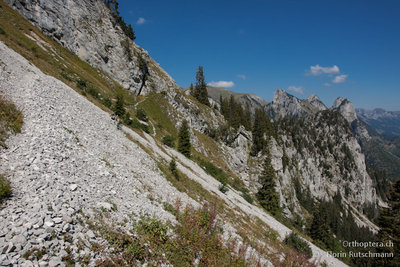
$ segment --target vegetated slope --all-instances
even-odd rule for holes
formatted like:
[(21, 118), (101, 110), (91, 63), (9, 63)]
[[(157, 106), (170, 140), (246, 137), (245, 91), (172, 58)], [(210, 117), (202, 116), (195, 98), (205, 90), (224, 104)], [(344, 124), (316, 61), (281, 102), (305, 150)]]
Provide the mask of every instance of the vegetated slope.
[[(167, 135), (176, 138), (176, 132), (171, 125), (179, 125), (183, 119), (187, 120), (190, 127), (193, 131), (191, 137), (195, 150), (199, 152), (196, 156), (208, 158), (233, 176), (242, 180), (255, 192), (258, 186), (258, 176), (261, 170), (256, 163), (263, 159), (249, 158), (252, 138), (250, 133), (241, 130), (233, 131), (226, 131), (223, 118), (217, 111), (199, 103), (192, 98), (175, 89), (175, 83), (166, 86), (163, 80), (170, 81), (169, 75), (166, 79), (164, 72), (149, 58), (145, 57), (149, 69), (155, 70), (148, 75), (148, 81), (152, 80), (154, 87), (146, 87), (143, 93), (161, 92), (161, 95), (153, 94), (138, 106), (148, 113), (150, 120), (149, 132), (154, 130), (156, 139), (160, 140)], [(118, 74), (113, 72), (114, 68), (108, 69), (119, 61), (121, 65), (129, 64), (132, 68), (139, 68), (142, 49), (131, 43), (128, 48), (132, 56), (130, 61), (126, 54), (122, 53), (118, 43), (126, 38), (118, 26), (112, 23), (113, 19), (100, 1), (76, 3), (72, 0), (65, 3), (54, 1), (51, 5), (43, 2), (35, 2), (29, 1), (23, 5), (18, 1), (9, 1), (9, 3), (22, 14), (43, 30), (84, 59), (106, 71), (120, 81), (124, 82)], [(282, 90), (278, 90), (274, 99), (274, 112), (283, 116), (288, 112), (293, 115), (304, 112), (309, 113), (326, 109), (322, 102), (315, 96), (311, 96), (306, 100), (298, 101)], [(106, 63), (95, 58), (102, 58), (99, 54), (107, 44), (111, 45), (109, 38), (118, 44), (104, 55), (114, 58)], [(139, 72), (132, 72), (129, 77), (134, 80), (143, 78)], [(162, 94), (161, 101), (164, 110), (160, 111), (153, 99), (159, 99)], [(135, 100), (130, 101), (127, 112), (132, 116), (136, 109), (129, 109)], [(103, 14), (101, 23), (96, 22), (98, 16), (94, 14)], [(70, 14), (70, 19), (60, 15), (65, 13)], [(99, 99), (106, 102), (107, 98), (100, 95)], [(222, 144), (221, 139), (225, 141), (229, 140), (228, 145)], [(35, 9), (40, 10), (39, 14), (31, 11)], [(62, 10), (62, 12), (52, 12), (56, 10)], [(78, 53), (83, 49), (86, 53)], [(102, 35), (111, 35), (106, 38)], [(123, 68), (122, 73), (128, 70)], [(215, 139), (208, 138), (205, 134)], [(151, 83), (146, 82), (147, 86)]]
[[(250, 205), (232, 190), (226, 196), (218, 190), (219, 183), (198, 166), (175, 151), (159, 147), (149, 135), (142, 136), (127, 128), (121, 131), (107, 113), (88, 102), (85, 98), (54, 78), (45, 75), (3, 44), (0, 48), (2, 61), (0, 81), (2, 93), (8, 96), (24, 111), (25, 122), (22, 134), (10, 139), (9, 146), (10, 150), (1, 152), (1, 160), (8, 163), (1, 165), (2, 171), (9, 172), (15, 189), (14, 196), (1, 212), (1, 227), (8, 230), (1, 235), (2, 242), (13, 242), (13, 245), (7, 245), (6, 253), (2, 260), (15, 264), (25, 262), (23, 258), (15, 257), (27, 252), (36, 253), (39, 249), (46, 257), (40, 260), (54, 264), (62, 260), (83, 261), (82, 255), (87, 256), (91, 265), (102, 256), (94, 250), (87, 250), (82, 254), (83, 247), (92, 248), (96, 244), (108, 246), (106, 237), (97, 235), (96, 228), (90, 231), (86, 223), (95, 222), (96, 214), (107, 214), (116, 221), (123, 222), (131, 216), (135, 220), (146, 214), (173, 220), (173, 216), (164, 210), (163, 202), (170, 203), (178, 198), (185, 203), (197, 205), (195, 201), (172, 186), (161, 172), (152, 156), (161, 164), (172, 156), (177, 158), (179, 172), (200, 183), (200, 191), (221, 198), (225, 213), (221, 215), (227, 224), (224, 228), (229, 230), (229, 225), (240, 228), (240, 219), (259, 217), (261, 225), (267, 223), (282, 236), (290, 231), (260, 209)], [(329, 257), (313, 245), (314, 257), (338, 267), (340, 262)], [(266, 239), (272, 251), (276, 250), (271, 242)], [(136, 140), (146, 151), (141, 148), (129, 139)], [(241, 211), (235, 217), (233, 210)], [(65, 258), (70, 252), (73, 258)], [(269, 255), (263, 255), (273, 262)], [(97, 213), (92, 208), (101, 210)], [(131, 227), (127, 223), (126, 230)], [(106, 250), (106, 254), (113, 251)]]

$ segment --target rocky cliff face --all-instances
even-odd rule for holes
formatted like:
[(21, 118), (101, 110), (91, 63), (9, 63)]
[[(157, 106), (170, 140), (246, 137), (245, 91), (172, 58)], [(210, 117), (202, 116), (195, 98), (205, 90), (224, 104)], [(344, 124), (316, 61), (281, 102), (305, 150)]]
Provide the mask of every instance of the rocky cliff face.
[[(305, 194), (314, 199), (330, 201), (336, 194), (340, 194), (348, 203), (360, 211), (364, 206), (373, 205), (381, 200), (376, 193), (373, 182), (368, 173), (365, 158), (360, 146), (352, 131), (351, 123), (357, 121), (353, 104), (346, 99), (338, 98), (332, 108), (328, 109), (316, 95), (310, 95), (306, 100), (301, 100), (278, 89), (275, 94), (273, 102), (267, 104), (266, 109), (275, 119), (275, 124), (278, 130), (277, 137), (270, 137), (269, 148), (273, 166), (279, 178), (279, 191), (281, 195), (281, 204), (287, 216), (292, 217), (296, 214), (304, 215), (301, 207)], [(242, 140), (227, 148), (227, 164), (240, 175), (246, 183), (255, 193), (258, 189), (258, 177), (261, 171), (262, 158), (253, 158), (248, 156), (252, 138)], [(242, 128), (238, 130), (238, 135), (247, 131)], [(246, 135), (251, 137), (250, 133)]]
[[(83, 1), (66, 0), (44, 1), (6, 0), (6, 2), (42, 31), (53, 38), (62, 45), (92, 65), (101, 69), (108, 73), (125, 88), (137, 94), (141, 88), (141, 94), (147, 94), (153, 91), (165, 91), (171, 88), (179, 88), (174, 81), (148, 54), (148, 52), (141, 48), (133, 42), (129, 40), (115, 21), (110, 12), (102, 2), (97, 0)], [(146, 64), (149, 72), (146, 78), (143, 69), (143, 64)]]
[(209, 97), (213, 102), (214, 103), (219, 107), (220, 103), (219, 102), (221, 97), (225, 99), (229, 99), (233, 95), (234, 99), (244, 107), (248, 105), (252, 113), (258, 108), (259, 108), (263, 109), (268, 103), (267, 101), (260, 97), (256, 95), (249, 93), (238, 93), (222, 88), (207, 86), (207, 89)]
[(334, 102), (333, 106), (330, 108), (333, 110), (335, 110), (342, 114), (350, 124), (357, 119), (357, 117), (354, 106), (349, 100), (345, 99), (342, 97), (338, 97)]
[(265, 109), (269, 116), (275, 120), (281, 119), (285, 117), (299, 117), (303, 116), (307, 114), (311, 114), (321, 110), (325, 110), (326, 106), (320, 100), (316, 95), (311, 95), (305, 100), (301, 100), (294, 96), (289, 94), (285, 91), (281, 89), (277, 89), (274, 95), (273, 101), (267, 105)]
[(319, 97), (314, 94), (311, 94), (306, 100), (309, 104), (319, 111), (326, 110), (327, 108), (323, 102), (319, 99)]

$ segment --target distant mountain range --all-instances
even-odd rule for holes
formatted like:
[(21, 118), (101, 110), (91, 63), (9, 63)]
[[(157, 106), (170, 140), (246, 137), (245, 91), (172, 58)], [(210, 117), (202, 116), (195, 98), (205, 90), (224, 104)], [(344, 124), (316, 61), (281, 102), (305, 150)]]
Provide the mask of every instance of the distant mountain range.
[(219, 105), (220, 97), (224, 99), (228, 99), (232, 96), (233, 96), (235, 100), (244, 106), (248, 104), (250, 108), (250, 109), (253, 113), (257, 108), (264, 108), (268, 103), (266, 100), (254, 94), (248, 93), (238, 93), (228, 90), (224, 88), (218, 87), (207, 86), (208, 95), (212, 102), (217, 103), (215, 104)]
[(380, 108), (373, 109), (375, 110), (356, 109), (356, 113), (358, 118), (366, 123), (374, 130), (380, 135), (386, 139), (390, 140), (396, 137), (400, 136), (400, 111), (386, 111)]
[[(400, 177), (400, 111), (389, 111), (379, 108), (373, 110), (355, 109), (353, 104), (349, 100), (342, 97), (338, 97), (329, 109), (338, 111), (349, 123), (362, 148), (369, 166), (375, 169), (385, 171), (389, 179), (394, 180)], [(219, 105), (220, 96), (226, 98), (233, 95), (236, 100), (243, 104), (248, 104), (253, 111), (257, 108), (263, 108), (270, 117), (274, 120), (279, 120), (286, 117), (298, 118), (321, 111), (328, 109), (326, 105), (317, 96), (313, 94), (304, 99), (300, 99), (292, 95), (281, 89), (277, 89), (272, 102), (268, 102), (260, 97), (253, 94), (242, 94), (230, 91), (224, 88), (208, 87), (208, 93), (211, 101)]]

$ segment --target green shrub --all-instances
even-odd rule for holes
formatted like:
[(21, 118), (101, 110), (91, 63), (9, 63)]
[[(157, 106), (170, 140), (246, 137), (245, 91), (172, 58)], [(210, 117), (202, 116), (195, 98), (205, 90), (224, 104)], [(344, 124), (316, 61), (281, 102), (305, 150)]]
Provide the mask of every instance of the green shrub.
[(137, 224), (135, 228), (138, 232), (147, 236), (158, 243), (165, 243), (168, 239), (167, 233), (168, 231), (168, 226), (158, 219), (145, 217), (147, 218), (142, 218)]
[(223, 193), (225, 194), (225, 193), (229, 191), (229, 190), (226, 185), (221, 183), (219, 186), (219, 190)]
[(111, 100), (109, 99), (111, 98), (105, 98), (105, 100), (104, 98), (102, 102), (106, 107), (111, 108), (112, 104)]
[(8, 182), (4, 175), (0, 175), (0, 202), (1, 204), (2, 200), (10, 196), (11, 194), (11, 187)]
[(175, 146), (175, 138), (170, 135), (167, 135), (162, 138), (162, 142), (163, 144), (168, 146), (172, 148), (176, 147)]
[(92, 87), (88, 87), (86, 91), (86, 92), (94, 98), (97, 99), (99, 98), (99, 94), (97, 90), (96, 89)]
[(242, 196), (248, 203), (253, 204), (254, 200), (252, 196), (247, 192), (242, 192)]
[(145, 249), (137, 242), (133, 242), (129, 244), (127, 248), (127, 252), (134, 258), (140, 261), (143, 261), (145, 257)]
[(131, 124), (130, 124), (133, 128), (140, 129), (149, 134), (150, 133), (149, 126), (145, 124), (141, 123), (136, 119), (133, 119)]
[(21, 132), (23, 121), (23, 116), (22, 112), (18, 110), (14, 104), (4, 99), (0, 96), (0, 146), (6, 148), (5, 142), (8, 137), (10, 133), (15, 134)]
[(6, 33), (0, 26), (0, 34), (6, 35)]
[(220, 168), (219, 168), (212, 163), (201, 159), (199, 159), (200, 166), (209, 174), (215, 178), (224, 185), (226, 185), (228, 182), (228, 177), (226, 173)]
[(146, 122), (148, 121), (148, 118), (144, 110), (140, 108), (139, 107), (136, 111), (136, 117), (140, 120)]
[(87, 82), (84, 80), (80, 78), (81, 79), (77, 80), (76, 84), (79, 89), (84, 90), (87, 88)]
[(308, 243), (304, 240), (299, 237), (296, 233), (292, 232), (290, 232), (292, 233), (285, 237), (284, 243), (291, 246), (296, 250), (301, 253), (305, 255), (308, 259), (312, 257), (312, 251)]

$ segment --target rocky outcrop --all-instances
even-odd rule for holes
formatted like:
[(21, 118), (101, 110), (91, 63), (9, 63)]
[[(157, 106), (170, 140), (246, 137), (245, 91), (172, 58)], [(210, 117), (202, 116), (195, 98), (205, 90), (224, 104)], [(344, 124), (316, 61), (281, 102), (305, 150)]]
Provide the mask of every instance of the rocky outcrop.
[[(280, 123), (278, 130), (279, 142), (270, 142), (270, 152), (273, 165), (278, 174), (280, 187), (283, 197), (283, 207), (292, 208), (291, 212), (297, 212), (298, 201), (292, 196), (296, 195), (294, 184), (298, 182), (301, 186), (303, 194), (309, 193), (314, 198), (328, 201), (339, 192), (350, 204), (359, 209), (366, 205), (376, 205), (378, 198), (373, 183), (367, 171), (364, 155), (346, 120), (340, 114), (327, 110), (315, 114), (311, 114), (299, 119), (289, 119)], [(290, 214), (289, 210), (285, 211)]]
[[(141, 94), (147, 94), (153, 91), (164, 91), (178, 87), (172, 78), (149, 56), (147, 51), (141, 48), (127, 37), (115, 21), (107, 7), (102, 2), (97, 0), (85, 1), (63, 0), (44, 1), (6, 0), (6, 2), (41, 30), (52, 38), (90, 64), (103, 70), (108, 73), (125, 88), (138, 94), (141, 88)], [(144, 72), (143, 64), (147, 65), (148, 75)]]
[(357, 117), (354, 106), (350, 101), (342, 97), (338, 97), (334, 102), (333, 106), (330, 108), (333, 110), (335, 110), (342, 114), (350, 124), (357, 119)]
[(297, 118), (320, 111), (326, 109), (326, 107), (319, 98), (315, 95), (311, 95), (305, 100), (300, 99), (294, 96), (289, 94), (285, 91), (281, 89), (277, 89), (274, 95), (274, 100), (265, 107), (267, 113), (272, 119), (277, 120), (281, 119), (285, 117), (292, 117)]
[(273, 101), (267, 107), (268, 112), (273, 119), (279, 119), (287, 116), (294, 117), (300, 117), (306, 114), (303, 108), (299, 99), (289, 94), (281, 89), (277, 89), (274, 95)]
[(314, 94), (312, 94), (305, 100), (318, 111), (326, 110), (327, 108), (324, 103), (320, 100), (318, 96)]
[(259, 108), (263, 109), (268, 103), (267, 101), (260, 97), (254, 94), (248, 93), (238, 93), (222, 88), (217, 87), (207, 86), (207, 89), (210, 100), (214, 103), (219, 107), (220, 103), (220, 97), (224, 98), (225, 99), (229, 99), (233, 95), (234, 99), (244, 107), (249, 106), (250, 110), (253, 115), (257, 108)]

